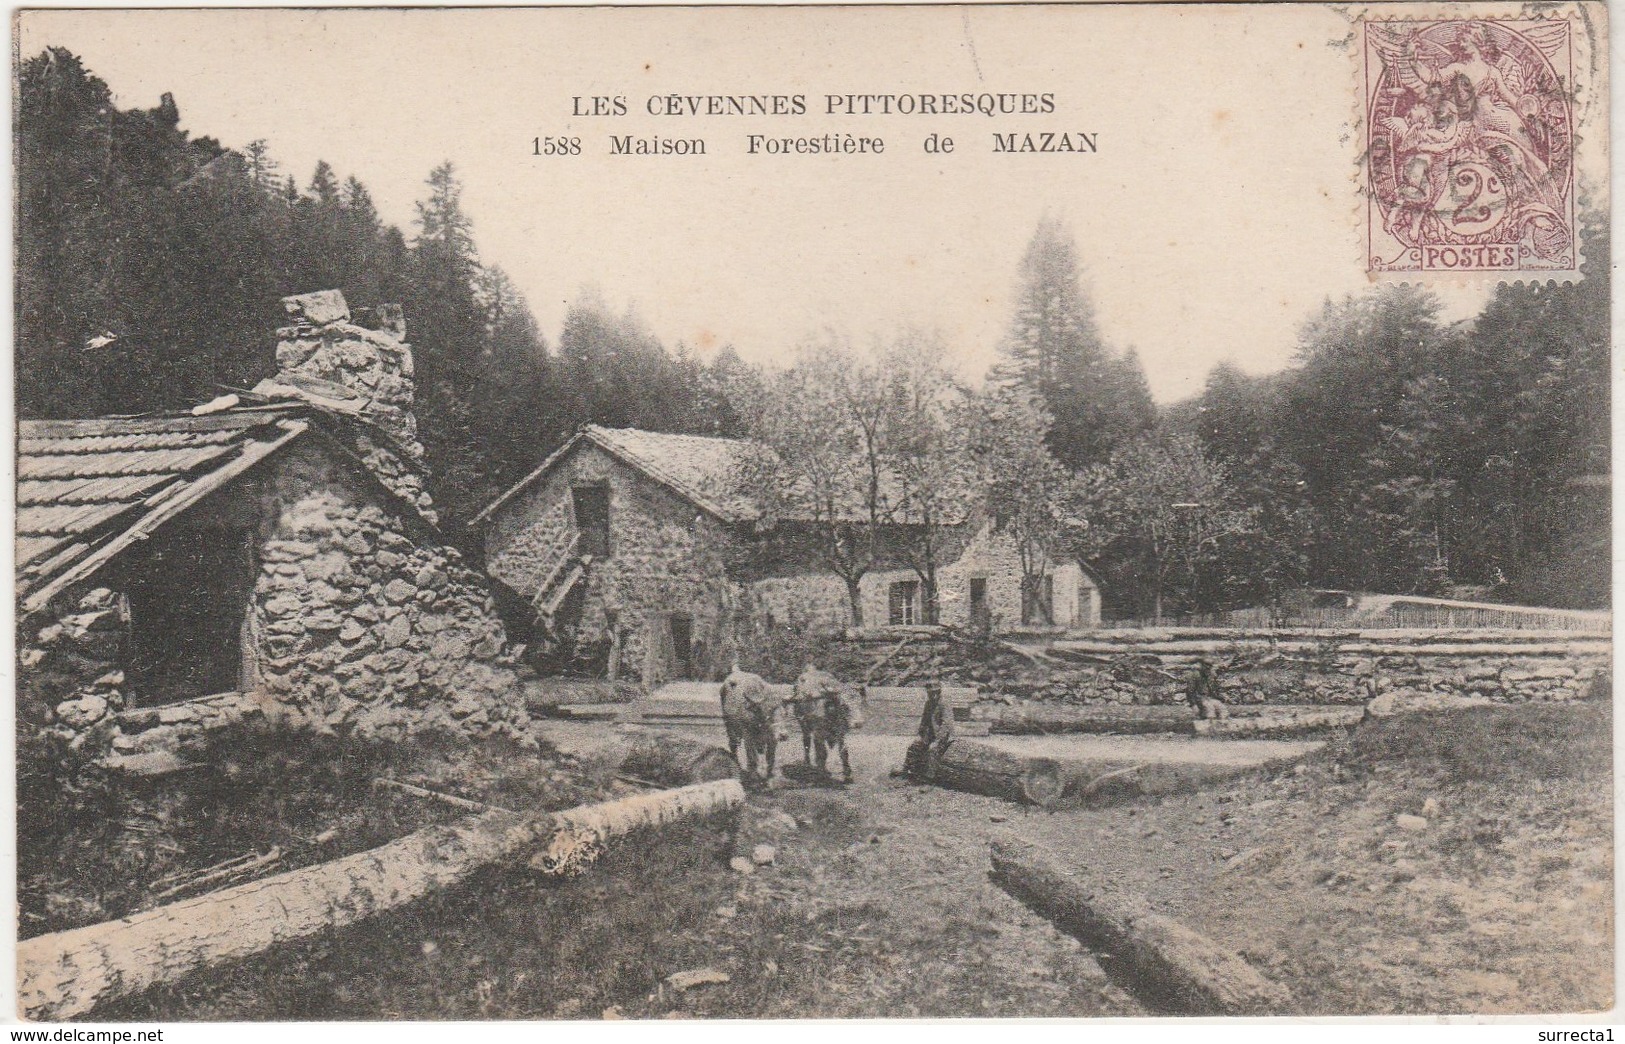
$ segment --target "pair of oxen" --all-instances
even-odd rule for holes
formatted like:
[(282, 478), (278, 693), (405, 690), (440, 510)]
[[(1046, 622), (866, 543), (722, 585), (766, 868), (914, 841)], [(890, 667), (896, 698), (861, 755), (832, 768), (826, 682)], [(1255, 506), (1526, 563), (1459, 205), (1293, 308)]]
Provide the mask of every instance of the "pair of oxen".
[[(853, 777), (846, 741), (847, 732), (862, 726), (867, 712), (867, 687), (842, 683), (832, 675), (810, 664), (796, 680), (789, 705), (800, 728), (805, 762), (827, 776), (829, 752), (838, 752), (845, 781), (850, 782)], [(722, 710), (730, 751), (737, 759), (740, 746), (745, 748), (747, 778), (764, 782), (772, 780), (778, 740), (787, 738), (779, 723), (783, 702), (760, 675), (735, 669), (723, 681), (721, 693)], [(758, 765), (765, 757), (765, 774), (758, 775)]]

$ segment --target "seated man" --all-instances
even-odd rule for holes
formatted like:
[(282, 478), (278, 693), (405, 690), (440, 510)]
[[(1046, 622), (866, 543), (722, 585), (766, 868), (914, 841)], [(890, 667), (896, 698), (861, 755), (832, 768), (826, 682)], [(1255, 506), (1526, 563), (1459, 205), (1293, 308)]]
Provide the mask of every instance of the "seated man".
[(942, 686), (937, 681), (926, 684), (926, 700), (918, 730), (918, 737), (905, 754), (904, 774), (922, 779), (930, 779), (934, 773), (934, 764), (954, 741), (955, 729), (951, 704), (943, 699)]
[(1202, 720), (1227, 718), (1227, 708), (1220, 697), (1220, 686), (1213, 666), (1205, 659), (1199, 659), (1194, 670), (1187, 680), (1186, 700)]

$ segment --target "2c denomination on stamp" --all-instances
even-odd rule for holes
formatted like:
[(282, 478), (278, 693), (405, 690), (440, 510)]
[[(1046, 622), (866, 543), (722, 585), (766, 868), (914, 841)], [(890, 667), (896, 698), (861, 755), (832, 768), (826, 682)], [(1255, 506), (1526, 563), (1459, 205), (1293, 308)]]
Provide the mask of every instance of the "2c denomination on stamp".
[(1365, 188), (1368, 268), (1372, 273), (1413, 272), (1557, 274), (1577, 269), (1573, 112), (1573, 25), (1561, 17), (1519, 19), (1370, 20), (1360, 23), (1365, 86), (1366, 178)]

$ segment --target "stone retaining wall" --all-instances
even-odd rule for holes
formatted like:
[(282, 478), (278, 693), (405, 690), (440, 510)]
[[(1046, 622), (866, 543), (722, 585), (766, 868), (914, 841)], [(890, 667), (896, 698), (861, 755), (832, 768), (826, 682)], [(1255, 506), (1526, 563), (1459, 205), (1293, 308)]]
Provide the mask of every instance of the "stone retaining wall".
[[(1610, 646), (1606, 636), (1535, 632), (1366, 631), (1346, 633), (1103, 631), (1065, 640), (1038, 637), (1004, 646), (956, 642), (944, 637), (918, 636), (904, 646), (895, 636), (872, 635), (849, 645), (847, 658), (884, 664), (875, 680), (914, 684), (932, 677), (977, 685), (985, 701), (1032, 700), (1083, 705), (1151, 705), (1183, 702), (1186, 677), (1199, 658), (1214, 664), (1226, 702), (1238, 705), (1361, 705), (1383, 696), (1385, 706), (1424, 707), (1431, 705), (1569, 700), (1607, 692), (1611, 668)], [(852, 644), (861, 644), (863, 656), (851, 657)]]
[(74, 752), (103, 750), (115, 731), (113, 716), (125, 707), (123, 663), (127, 644), (128, 612), (118, 593), (106, 587), (93, 587), (74, 599), (64, 599), (58, 617), (35, 631), (19, 635), (16, 717), (20, 728), (34, 730), (44, 738), (64, 744)]

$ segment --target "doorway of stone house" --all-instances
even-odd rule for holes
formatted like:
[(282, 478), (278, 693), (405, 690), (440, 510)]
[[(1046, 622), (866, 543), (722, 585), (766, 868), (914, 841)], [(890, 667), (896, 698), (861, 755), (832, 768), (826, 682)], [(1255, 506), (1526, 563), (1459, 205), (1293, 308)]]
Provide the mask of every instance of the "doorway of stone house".
[(672, 677), (676, 679), (690, 680), (695, 677), (693, 630), (693, 619), (690, 615), (678, 613), (669, 616), (669, 626), (673, 658), (672, 667)]

